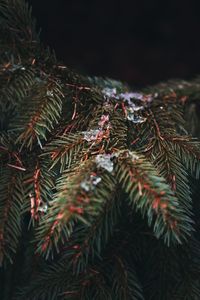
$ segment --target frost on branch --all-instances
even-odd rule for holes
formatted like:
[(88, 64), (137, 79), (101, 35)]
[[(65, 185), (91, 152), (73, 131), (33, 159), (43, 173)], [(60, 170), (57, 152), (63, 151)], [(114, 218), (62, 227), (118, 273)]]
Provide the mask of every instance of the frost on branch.
[(100, 119), (98, 123), (98, 128), (94, 129), (91, 129), (87, 131), (84, 131), (82, 132), (84, 136), (83, 139), (89, 142), (93, 141), (102, 140), (104, 138), (109, 136), (109, 130), (111, 127), (110, 123), (109, 122), (109, 116), (108, 114), (106, 115), (103, 114)]
[(128, 108), (127, 111), (127, 119), (132, 122), (135, 123), (142, 123), (146, 121), (146, 118), (145, 118), (141, 116), (139, 116), (135, 114), (133, 109), (132, 108)]
[(145, 106), (146, 105), (152, 101), (153, 99), (152, 95), (146, 95), (142, 93), (134, 92), (117, 93), (117, 89), (115, 88), (106, 88), (102, 90), (102, 91), (106, 100), (110, 98), (117, 99), (117, 105), (120, 99), (123, 104), (123, 109), (125, 112), (127, 120), (128, 120), (134, 123), (142, 123), (146, 121), (146, 118), (143, 117), (138, 115), (138, 112), (143, 110)]
[(116, 98), (117, 93), (117, 89), (115, 88), (104, 88), (102, 91), (105, 96), (105, 98), (109, 97), (107, 98), (113, 98), (111, 97)]
[(82, 132), (84, 136), (84, 138), (83, 139), (89, 142), (92, 141), (96, 141), (98, 138), (102, 133), (102, 129), (93, 129), (88, 131), (84, 131)]

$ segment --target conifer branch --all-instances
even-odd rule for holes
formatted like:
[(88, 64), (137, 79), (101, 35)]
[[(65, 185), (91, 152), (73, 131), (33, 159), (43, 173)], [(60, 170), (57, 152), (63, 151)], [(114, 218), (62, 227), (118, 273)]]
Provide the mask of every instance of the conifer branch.
[(173, 136), (175, 137), (170, 136), (166, 136), (164, 137), (169, 146), (167, 147), (171, 147), (176, 152), (183, 163), (190, 172), (197, 178), (199, 178), (200, 172), (200, 144), (198, 140), (189, 136)]
[[(141, 139), (143, 142), (142, 150), (145, 154), (152, 162), (156, 167), (158, 171), (168, 182), (178, 198), (178, 199), (188, 215), (191, 216), (192, 206), (187, 170), (193, 172), (199, 172), (199, 165), (197, 159), (199, 155), (198, 143), (193, 143), (193, 139), (180, 134), (176, 129), (175, 124), (173, 127), (173, 122), (167, 125), (167, 120), (169, 118), (173, 120), (166, 112), (165, 118), (162, 113), (161, 116), (156, 110), (156, 114), (151, 113), (147, 125), (150, 129), (146, 132), (143, 125), (139, 134)], [(175, 123), (176, 125), (179, 119), (179, 115)], [(179, 124), (182, 124), (181, 118)], [(174, 110), (172, 109), (171, 115)]]
[(70, 239), (67, 247), (64, 247), (64, 251), (69, 250), (74, 251), (73, 258), (73, 274), (77, 275), (81, 274), (86, 269), (89, 262), (94, 263), (96, 257), (101, 258), (102, 252), (106, 247), (109, 240), (114, 233), (114, 226), (116, 225), (118, 218), (120, 214), (120, 208), (121, 204), (115, 190), (113, 190), (113, 195), (105, 204), (103, 208), (101, 213), (96, 217), (89, 228), (84, 224), (80, 224), (76, 226)]
[(113, 281), (112, 285), (113, 297), (117, 300), (122, 300), (126, 299), (135, 300), (144, 300), (142, 289), (136, 274), (133, 263), (131, 263), (131, 265), (121, 257), (119, 255), (115, 255), (113, 259), (114, 263)]
[(74, 222), (80, 221), (90, 225), (94, 217), (96, 217), (102, 211), (104, 204), (108, 201), (114, 186), (114, 182), (107, 172), (104, 173), (97, 170), (97, 167), (93, 160), (89, 160), (82, 163), (82, 166), (69, 176), (68, 173), (64, 174), (58, 180), (56, 188), (57, 192), (54, 196), (54, 199), (47, 215), (43, 218), (37, 231), (36, 238), (39, 242), (38, 247), (38, 251), (48, 253), (54, 246), (56, 247), (62, 236), (61, 232), (63, 231), (66, 239), (68, 239), (71, 234)]
[(28, 98), (31, 99), (31, 105), (27, 101), (21, 105), (21, 114), (15, 118), (15, 123), (12, 124), (11, 123), (11, 128), (15, 124), (15, 128), (19, 130), (20, 133), (16, 141), (18, 143), (23, 147), (26, 145), (27, 148), (32, 149), (33, 143), (37, 142), (42, 149), (42, 140), (47, 140), (47, 133), (51, 131), (54, 127), (54, 126), (58, 121), (60, 117), (62, 108), (62, 99), (63, 95), (58, 84), (54, 81), (49, 80), (47, 83), (42, 82), (35, 85)]
[[(198, 140), (189, 136), (185, 128), (184, 111), (192, 105), (197, 120), (200, 91), (200, 78), (188, 82), (175, 80), (145, 89), (141, 92), (131, 91), (128, 86), (114, 80), (101, 78), (89, 78), (75, 73), (58, 61), (52, 52), (40, 45), (31, 10), (24, 0), (0, 0), (0, 117), (1, 121), (0, 134), (0, 263), (7, 267), (9, 262), (14, 261), (13, 269), (17, 273), (11, 276), (8, 268), (0, 268), (0, 282), (10, 278), (5, 289), (10, 291), (6, 299), (11, 298), (13, 285), (17, 282), (16, 278), (24, 273), (20, 281), (21, 286), (15, 299), (46, 300), (66, 299), (71, 300), (109, 300), (142, 299), (161, 300), (199, 299), (199, 286), (200, 262), (198, 234), (199, 224), (199, 203), (190, 192), (189, 172), (198, 176), (200, 169), (200, 153)], [(196, 119), (192, 132), (198, 133), (199, 123)], [(22, 264), (24, 268), (22, 273), (20, 261), (24, 259), (24, 252), (26, 262)], [(197, 232), (193, 234), (193, 222)], [(0, 298), (6, 294), (0, 290)], [(25, 220), (21, 229), (22, 215)], [(163, 243), (162, 237), (169, 247)]]
[(156, 236), (158, 237), (162, 236), (168, 245), (172, 240), (177, 241), (180, 243), (189, 235), (190, 235), (191, 227), (188, 217), (183, 210), (173, 192), (167, 184), (163, 177), (159, 176), (157, 171), (150, 162), (149, 162), (143, 157), (135, 153), (130, 153), (124, 152), (118, 159), (116, 166), (116, 175), (124, 190), (128, 193), (130, 200), (130, 205), (141, 212), (143, 216), (147, 215), (149, 225), (154, 224), (154, 231)]
[(83, 135), (79, 134), (67, 134), (62, 136), (58, 137), (45, 146), (43, 155), (41, 156), (50, 156), (52, 161), (49, 169), (53, 169), (59, 163), (61, 173), (65, 170), (70, 168), (74, 161), (80, 159), (81, 160), (84, 155), (85, 144), (86, 144), (85, 140), (83, 139)]
[(44, 214), (45, 215), (52, 200), (53, 193), (53, 189), (55, 185), (55, 173), (51, 170), (49, 170), (49, 165), (48, 161), (42, 159), (38, 159), (32, 164), (27, 167), (27, 171), (24, 177), (24, 181), (23, 182), (25, 191), (26, 199), (23, 206), (23, 212), (29, 212), (31, 216), (31, 220), (33, 224), (36, 222), (36, 225)]
[[(24, 68), (21, 64), (13, 65), (9, 62), (0, 66), (0, 84), (1, 88), (0, 93), (0, 105), (1, 129), (7, 128), (9, 123), (15, 116), (20, 104), (27, 95), (34, 83), (34, 70), (29, 67)], [(3, 81), (6, 79), (6, 82)]]
[(24, 198), (24, 192), (22, 178), (21, 174), (18, 172), (14, 172), (9, 168), (1, 165), (0, 176), (0, 267), (5, 260), (12, 262), (13, 260), (13, 255), (16, 253), (21, 233), (21, 209), (23, 204)]

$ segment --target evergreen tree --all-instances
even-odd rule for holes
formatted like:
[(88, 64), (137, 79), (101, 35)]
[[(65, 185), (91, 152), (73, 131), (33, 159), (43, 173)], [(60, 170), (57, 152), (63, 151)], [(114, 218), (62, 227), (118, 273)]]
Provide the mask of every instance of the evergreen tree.
[(127, 85), (108, 79), (83, 77), (57, 61), (54, 54), (40, 43), (31, 14), (31, 10), (24, 0), (0, 0), (0, 206), (0, 300), (20, 299), (51, 300), (59, 299), (78, 300), (200, 300), (200, 242), (199, 227), (200, 207), (198, 199), (198, 178), (200, 170), (199, 125), (198, 114), (199, 110), (200, 78), (187, 82), (180, 80), (168, 82), (139, 91), (132, 91)]

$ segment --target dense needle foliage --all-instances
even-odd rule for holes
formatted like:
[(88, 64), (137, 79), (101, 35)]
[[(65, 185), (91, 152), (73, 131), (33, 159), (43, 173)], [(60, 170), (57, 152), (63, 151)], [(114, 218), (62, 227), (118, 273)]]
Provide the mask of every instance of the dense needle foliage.
[(124, 84), (108, 79), (85, 77), (77, 74), (59, 62), (51, 51), (43, 47), (36, 32), (30, 9), (24, 0), (0, 0), (0, 300), (20, 299), (51, 300), (59, 299), (78, 300), (200, 300), (200, 238), (199, 227), (200, 205), (198, 199), (198, 179), (200, 171), (199, 122), (198, 118), (200, 91), (200, 78), (189, 82), (176, 80), (137, 91)]

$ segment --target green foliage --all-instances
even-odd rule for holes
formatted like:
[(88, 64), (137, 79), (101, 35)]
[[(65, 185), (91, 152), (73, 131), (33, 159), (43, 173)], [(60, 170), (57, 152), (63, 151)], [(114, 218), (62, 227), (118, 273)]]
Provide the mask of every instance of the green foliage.
[[(49, 81), (45, 82), (40, 82), (34, 86), (31, 90), (29, 97), (25, 98), (20, 108), (20, 115), (15, 117), (13, 121), (10, 126), (11, 128), (20, 132), (17, 138), (17, 143), (21, 143), (21, 147), (25, 146), (31, 149), (35, 140), (36, 140), (42, 149), (42, 139), (47, 140), (47, 132), (51, 132), (52, 128), (54, 128), (54, 124), (57, 123), (60, 117), (62, 108), (62, 100), (61, 100), (63, 96), (58, 85), (50, 79)], [(31, 98), (34, 105), (30, 106), (27, 100)]]
[[(33, 70), (29, 67), (26, 69), (20, 65), (15, 65), (13, 64), (6, 67), (2, 65), (0, 71), (1, 85), (0, 115), (2, 116), (1, 123), (1, 129), (7, 126), (8, 120), (16, 114), (16, 111), (24, 98), (26, 97), (28, 92), (33, 84), (35, 75)], [(14, 68), (14, 70), (11, 69)]]
[(25, 1), (17, 0), (0, 0), (0, 41), (1, 45), (0, 54), (0, 61), (6, 56), (15, 55), (15, 59), (19, 59), (21, 55), (30, 59), (31, 59), (31, 54), (36, 51), (39, 43), (39, 39), (35, 29), (35, 20), (33, 20), (31, 10), (29, 6)]
[[(118, 163), (116, 176), (124, 189), (129, 194), (130, 200), (130, 204), (138, 210), (140, 210), (143, 216), (147, 215), (149, 225), (154, 224), (154, 229), (155, 235), (159, 238), (163, 236), (166, 243), (169, 244), (174, 239), (181, 243), (181, 237), (187, 236), (192, 230), (190, 223), (191, 223), (190, 219), (187, 217), (187, 213), (180, 205), (169, 185), (167, 185), (163, 177), (159, 176), (158, 173), (151, 163), (145, 160), (145, 158), (134, 153), (130, 153), (128, 158), (118, 158), (119, 162)], [(156, 221), (154, 217), (156, 214)], [(176, 226), (177, 222), (179, 226)]]
[[(112, 194), (114, 186), (114, 179), (110, 178), (109, 174), (103, 173), (97, 171), (94, 162), (89, 160), (83, 163), (73, 174), (68, 172), (64, 173), (59, 179), (55, 187), (57, 192), (55, 194), (48, 213), (42, 220), (37, 230), (36, 238), (39, 242), (39, 252), (44, 252), (45, 250), (47, 257), (53, 245), (59, 252), (58, 243), (61, 238), (64, 241), (70, 237), (75, 222), (80, 221), (90, 226), (96, 216), (97, 218), (102, 210), (104, 205), (109, 199)], [(90, 188), (90, 174), (95, 174), (95, 176), (102, 180), (97, 185), (93, 192), (93, 188), (88, 191), (83, 189), (80, 184), (85, 181), (86, 187)], [(63, 232), (65, 239), (63, 238), (61, 232)]]
[[(59, 62), (51, 51), (44, 49), (39, 40), (29, 6), (22, 0), (0, 0), (0, 143), (0, 285), (0, 296), (2, 300), (14, 299), (45, 300), (63, 299), (86, 300), (145, 300), (198, 300), (200, 296), (199, 284), (200, 272), (199, 222), (200, 212), (197, 189), (200, 169), (199, 126), (198, 114), (200, 89), (199, 78), (190, 82), (180, 81), (172, 81), (139, 91), (132, 92), (128, 86), (114, 80), (101, 78), (87, 78), (75, 73)], [(185, 114), (190, 111), (190, 120)]]
[(6, 261), (13, 262), (13, 254), (15, 254), (17, 250), (21, 233), (21, 214), (22, 206), (24, 198), (24, 192), (22, 178), (21, 174), (12, 171), (11, 168), (1, 166), (0, 175), (0, 221), (1, 219), (0, 228), (0, 265), (2, 266), (3, 263), (6, 263)]

